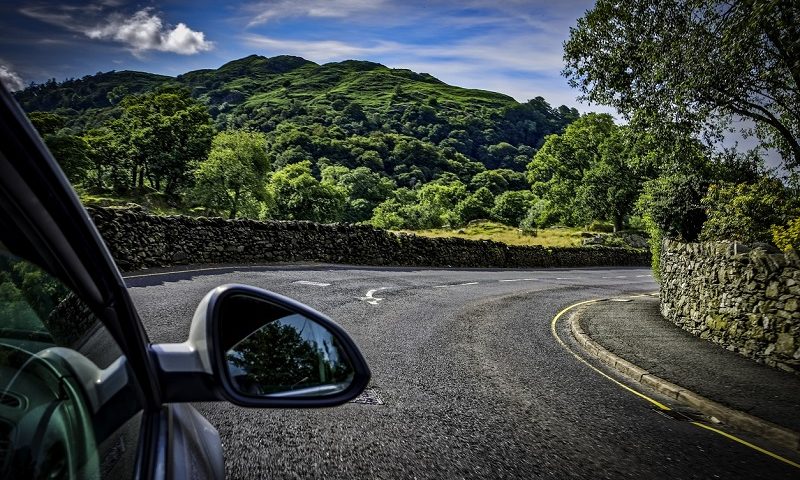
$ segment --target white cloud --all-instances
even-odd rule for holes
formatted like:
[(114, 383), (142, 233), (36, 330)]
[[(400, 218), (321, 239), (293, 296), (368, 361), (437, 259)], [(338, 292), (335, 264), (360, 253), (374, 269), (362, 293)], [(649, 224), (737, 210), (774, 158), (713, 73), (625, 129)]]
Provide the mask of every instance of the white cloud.
[(384, 11), (389, 6), (385, 0), (263, 0), (245, 5), (244, 10), (253, 16), (248, 25), (251, 26), (265, 23), (282, 18), (299, 17), (338, 18), (349, 18), (363, 13)]
[(378, 42), (371, 46), (360, 46), (336, 40), (309, 41), (301, 40), (287, 40), (274, 38), (253, 34), (243, 36), (245, 43), (249, 46), (283, 54), (292, 54), (321, 63), (349, 59), (358, 59), (365, 56), (391, 53), (402, 49), (404, 45), (394, 42)]
[(136, 56), (150, 50), (190, 55), (213, 49), (214, 43), (206, 40), (204, 33), (192, 30), (185, 23), (179, 23), (174, 27), (165, 24), (161, 17), (149, 8), (142, 9), (130, 15), (124, 15), (120, 13), (112, 13), (99, 20), (86, 19), (76, 16), (72, 8), (63, 8), (59, 10), (49, 10), (37, 7), (30, 7), (19, 10), (24, 14), (42, 21), (60, 26), (69, 30), (79, 32), (92, 39), (115, 41), (126, 45)]
[(7, 89), (11, 91), (15, 91), (22, 90), (25, 86), (25, 84), (20, 76), (15, 72), (8, 66), (0, 63), (0, 81)]
[(356, 44), (335, 40), (286, 40), (254, 34), (248, 34), (243, 37), (245, 44), (251, 47), (263, 49), (271, 52), (293, 54), (319, 62), (325, 62), (368, 57), (379, 57), (394, 60), (401, 59), (405, 61), (452, 63), (463, 63), (484, 69), (492, 68), (532, 73), (543, 72), (551, 73), (560, 71), (563, 66), (561, 49), (542, 48), (531, 52), (531, 45), (535, 45), (537, 41), (536, 36), (517, 37), (509, 39), (499, 36), (491, 36), (475, 37), (451, 43), (432, 46), (388, 41), (376, 41), (371, 44), (363, 43)]

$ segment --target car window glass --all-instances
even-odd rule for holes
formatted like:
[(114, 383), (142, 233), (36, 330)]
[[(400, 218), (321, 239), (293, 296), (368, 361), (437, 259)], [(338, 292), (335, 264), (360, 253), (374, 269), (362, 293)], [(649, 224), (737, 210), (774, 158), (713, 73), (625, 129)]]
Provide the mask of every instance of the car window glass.
[(141, 411), (134, 379), (124, 356), (106, 328), (81, 299), (55, 278), (34, 264), (9, 252), (0, 243), (0, 478), (91, 478), (130, 477), (133, 473)]

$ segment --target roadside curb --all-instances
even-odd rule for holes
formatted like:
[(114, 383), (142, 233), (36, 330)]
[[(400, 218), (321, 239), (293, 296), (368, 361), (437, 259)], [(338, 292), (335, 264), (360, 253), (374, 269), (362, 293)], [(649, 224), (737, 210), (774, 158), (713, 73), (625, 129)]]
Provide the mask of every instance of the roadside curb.
[(800, 433), (738, 410), (733, 409), (661, 378), (639, 367), (609, 351), (591, 338), (583, 329), (580, 323), (581, 317), (592, 304), (579, 307), (569, 318), (570, 329), (573, 336), (585, 351), (629, 379), (641, 384), (670, 398), (693, 408), (707, 415), (714, 417), (722, 422), (765, 439), (796, 452), (800, 452)]

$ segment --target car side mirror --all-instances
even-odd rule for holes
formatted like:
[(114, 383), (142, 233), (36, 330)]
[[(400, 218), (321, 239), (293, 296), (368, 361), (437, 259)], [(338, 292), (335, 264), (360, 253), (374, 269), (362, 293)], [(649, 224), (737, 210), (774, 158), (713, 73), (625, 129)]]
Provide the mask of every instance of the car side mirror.
[[(162, 372), (162, 385), (171, 401), (191, 401), (223, 399), (242, 406), (257, 407), (313, 407), (334, 406), (351, 400), (363, 391), (371, 376), (365, 361), (355, 344), (341, 327), (324, 315), (289, 298), (257, 288), (243, 285), (226, 285), (212, 290), (199, 305), (192, 323), (189, 340), (182, 344), (161, 344), (152, 346)], [(190, 390), (195, 390), (198, 395), (191, 395)]]

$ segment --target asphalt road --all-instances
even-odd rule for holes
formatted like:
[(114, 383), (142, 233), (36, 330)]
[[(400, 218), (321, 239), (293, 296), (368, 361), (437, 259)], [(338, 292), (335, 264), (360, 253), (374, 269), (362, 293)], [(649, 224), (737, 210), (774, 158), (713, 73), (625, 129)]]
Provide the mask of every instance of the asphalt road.
[[(658, 413), (649, 404), (578, 362), (551, 334), (550, 323), (558, 311), (581, 300), (657, 290), (648, 269), (449, 270), (400, 268), (375, 268), (309, 265), (211, 270), (132, 277), (126, 280), (153, 342), (179, 342), (185, 340), (195, 306), (210, 289), (226, 282), (251, 284), (295, 298), (332, 317), (349, 331), (361, 348), (374, 375), (369, 389), (383, 401), (382, 405), (348, 404), (334, 409), (310, 410), (255, 410), (219, 403), (196, 406), (222, 433), (228, 478), (340, 478), (344, 479), (423, 478), (686, 478), (709, 479), (800, 478), (800, 470), (717, 434)], [(559, 333), (570, 344), (570, 336), (561, 321)]]

